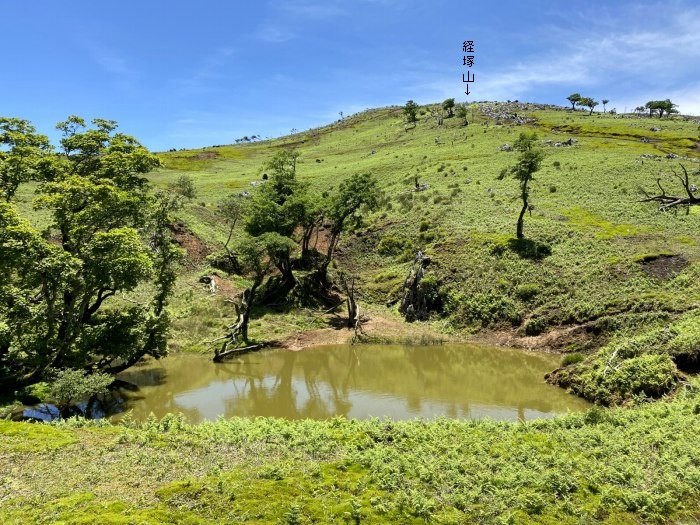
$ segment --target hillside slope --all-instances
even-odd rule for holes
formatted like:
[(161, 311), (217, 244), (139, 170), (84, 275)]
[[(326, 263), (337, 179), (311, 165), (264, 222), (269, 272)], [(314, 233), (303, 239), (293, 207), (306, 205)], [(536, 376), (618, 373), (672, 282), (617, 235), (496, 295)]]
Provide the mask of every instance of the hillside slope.
[[(361, 113), (324, 127), (270, 141), (160, 154), (165, 167), (150, 177), (161, 188), (185, 173), (193, 179), (199, 196), (180, 216), (188, 231), (211, 251), (220, 250), (227, 233), (215, 205), (228, 193), (253, 192), (263, 175), (261, 166), (280, 148), (295, 148), (299, 154), (297, 176), (319, 194), (337, 187), (350, 174), (368, 172), (377, 178), (383, 193), (381, 209), (365, 216), (363, 225), (341, 241), (338, 266), (359, 277), (361, 298), (369, 305), (394, 304), (401, 296), (401, 286), (418, 248), (429, 254), (433, 260), (429, 273), (435, 328), (451, 333), (470, 334), (507, 344), (587, 352), (607, 342), (615, 334), (627, 335), (662, 327), (700, 304), (700, 247), (697, 234), (700, 223), (700, 208), (662, 213), (654, 203), (640, 203), (640, 187), (655, 193), (659, 177), (668, 193), (683, 192), (673, 172), (679, 173), (683, 164), (691, 174), (691, 182), (698, 184), (698, 123), (686, 116), (670, 119), (594, 114), (532, 104), (484, 103), (470, 107), (467, 127), (460, 118), (446, 118), (441, 126), (429, 107), (421, 108), (416, 126), (406, 126), (401, 108), (384, 108)], [(542, 169), (535, 174), (530, 201), (535, 207), (525, 219), (525, 241), (515, 241), (515, 223), (520, 206), (518, 182), (510, 177), (496, 180), (502, 170), (515, 164), (518, 153), (509, 149), (523, 129), (535, 129), (545, 156)], [(324, 325), (311, 314), (306, 321), (289, 325), (291, 331)], [(253, 329), (266, 336), (269, 323), (259, 321)], [(429, 186), (425, 191), (415, 192), (416, 183)], [(206, 266), (201, 256), (197, 272)]]

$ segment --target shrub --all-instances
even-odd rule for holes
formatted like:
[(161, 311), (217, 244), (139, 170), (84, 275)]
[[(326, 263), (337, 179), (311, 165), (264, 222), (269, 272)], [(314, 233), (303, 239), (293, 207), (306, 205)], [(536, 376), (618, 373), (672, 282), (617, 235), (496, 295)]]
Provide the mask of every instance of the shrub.
[(410, 241), (404, 238), (399, 238), (391, 236), (386, 236), (377, 244), (377, 251), (380, 255), (387, 256), (397, 256), (404, 252), (404, 250), (410, 246)]
[(526, 325), (525, 330), (526, 335), (531, 336), (539, 335), (546, 330), (548, 325), (545, 319), (540, 317), (541, 318), (533, 318), (528, 321)]
[(561, 366), (567, 366), (579, 363), (583, 361), (585, 357), (580, 352), (575, 352), (564, 355), (561, 361)]
[(466, 298), (463, 294), (452, 295), (448, 299), (448, 309), (454, 312), (453, 319), (458, 325), (478, 324), (484, 327), (502, 324), (510, 324), (514, 326), (521, 322), (521, 316), (516, 304), (512, 299), (499, 293), (489, 292), (485, 293), (478, 293)]
[(51, 381), (49, 384), (47, 393), (49, 398), (55, 401), (56, 406), (62, 409), (80, 401), (86, 400), (95, 395), (100, 394), (105, 392), (114, 379), (111, 375), (103, 373), (95, 373), (87, 375), (85, 371), (79, 370), (66, 369), (55, 372)]
[(539, 285), (536, 283), (525, 283), (516, 287), (515, 293), (518, 298), (525, 301), (529, 300), (535, 297), (540, 291)]

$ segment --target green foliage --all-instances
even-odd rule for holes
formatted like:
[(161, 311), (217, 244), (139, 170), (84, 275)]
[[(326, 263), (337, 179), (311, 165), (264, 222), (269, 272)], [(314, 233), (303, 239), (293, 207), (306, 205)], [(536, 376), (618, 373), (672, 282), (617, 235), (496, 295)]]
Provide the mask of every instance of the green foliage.
[(186, 175), (182, 175), (174, 182), (169, 185), (169, 189), (174, 192), (189, 200), (192, 200), (196, 198), (197, 194), (194, 182), (190, 176)]
[(447, 116), (450, 117), (454, 114), (455, 100), (454, 98), (449, 98), (442, 102), (442, 107), (446, 112), (447, 110)]
[(581, 95), (578, 93), (574, 93), (565, 98), (572, 104), (572, 110), (576, 109), (575, 108), (575, 105), (582, 99)]
[[(169, 321), (164, 308), (173, 286), (179, 251), (170, 241), (169, 214), (180, 204), (177, 198), (149, 194), (149, 185), (142, 175), (159, 165), (159, 161), (132, 137), (115, 132), (116, 123), (95, 118), (91, 129), (78, 117), (71, 117), (61, 124), (63, 155), (46, 154), (33, 177), (40, 179), (35, 206), (49, 214), (44, 234), (20, 217), (17, 207), (6, 203), (0, 204), (0, 273), (4, 284), (0, 291), (0, 390), (17, 388), (40, 380), (54, 368), (81, 369), (94, 365), (111, 373), (127, 367), (145, 354), (160, 355), (165, 351), (165, 332)], [(113, 308), (116, 294), (135, 290), (142, 286), (151, 291), (150, 304)], [(33, 128), (24, 125), (23, 132), (33, 141)], [(113, 360), (121, 361), (121, 365), (111, 366)], [(14, 145), (8, 154), (15, 155)], [(15, 147), (22, 141), (14, 139)]]
[(288, 421), (266, 418), (251, 419), (237, 418), (192, 426), (177, 421), (177, 417), (105, 428), (98, 423), (65, 423), (53, 426), (0, 422), (0, 453), (12, 461), (13, 490), (0, 509), (2, 523), (64, 522), (139, 523), (358, 523), (374, 524), (467, 523), (646, 523), (691, 521), (700, 510), (700, 469), (695, 459), (700, 453), (697, 435), (698, 382), (693, 380), (688, 391), (671, 400), (627, 409), (595, 410), (548, 420), (513, 423), (443, 419), (429, 421), (347, 420), (341, 417), (325, 421)]
[(659, 119), (663, 117), (664, 112), (670, 115), (671, 113), (675, 113), (679, 112), (675, 109), (678, 106), (667, 99), (664, 100), (652, 100), (647, 102), (644, 107), (649, 110), (649, 116), (652, 117), (655, 112), (658, 112)]
[(566, 354), (562, 357), (561, 364), (563, 366), (567, 366), (576, 364), (581, 362), (585, 359), (584, 355), (578, 352), (575, 352)]
[(590, 114), (592, 114), (594, 108), (600, 104), (592, 98), (588, 97), (583, 97), (575, 103), (578, 105), (584, 107), (588, 107), (590, 111), (589, 115)]
[(675, 361), (692, 366), (700, 356), (700, 332), (697, 328), (700, 311), (694, 310), (661, 329), (655, 328), (632, 337), (620, 337), (602, 348), (592, 356), (554, 377), (555, 382), (592, 401), (606, 405), (619, 404), (646, 398), (657, 398), (675, 389), (682, 378)]
[(114, 380), (111, 375), (97, 372), (98, 373), (88, 374), (82, 370), (73, 370), (67, 369), (54, 372), (48, 387), (48, 397), (55, 402), (56, 406), (62, 409), (80, 401), (86, 401), (93, 396), (104, 393), (108, 387)]
[(419, 107), (413, 100), (409, 100), (404, 106), (403, 111), (407, 121), (410, 123), (417, 121), (417, 111)]
[(516, 325), (521, 322), (521, 314), (517, 304), (510, 298), (496, 291), (489, 293), (478, 293), (470, 295), (462, 294), (453, 294), (448, 298), (447, 309), (454, 323), (463, 326), (470, 326), (495, 327), (507, 324)]
[(23, 119), (0, 117), (0, 196), (9, 202), (13, 197), (21, 184), (30, 180), (39, 180), (47, 176), (51, 176), (49, 154), (52, 148), (46, 136), (37, 134), (34, 126), (28, 121)]
[(528, 320), (525, 327), (525, 334), (529, 336), (533, 336), (538, 335), (547, 330), (548, 324), (546, 319), (541, 317), (535, 317)]
[(515, 291), (516, 296), (522, 300), (526, 301), (531, 300), (537, 296), (540, 292), (540, 286), (536, 283), (523, 283), (525, 284), (518, 285)]

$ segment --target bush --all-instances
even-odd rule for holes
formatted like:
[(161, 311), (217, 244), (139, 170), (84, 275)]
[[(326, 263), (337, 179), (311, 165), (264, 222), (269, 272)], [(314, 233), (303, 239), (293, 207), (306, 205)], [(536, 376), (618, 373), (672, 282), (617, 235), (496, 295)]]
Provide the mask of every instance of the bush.
[(448, 309), (454, 311), (453, 320), (459, 325), (477, 324), (483, 327), (505, 324), (516, 326), (521, 322), (521, 315), (515, 302), (510, 298), (499, 293), (488, 292), (486, 293), (478, 293), (466, 298), (463, 294), (452, 295), (448, 302)]
[(584, 355), (578, 352), (568, 354), (564, 355), (561, 361), (561, 366), (567, 366), (579, 363), (585, 359)]
[(538, 283), (526, 283), (521, 285), (517, 286), (515, 293), (518, 298), (525, 301), (530, 300), (540, 293), (540, 289)]
[(404, 238), (399, 238), (391, 236), (386, 236), (377, 244), (377, 251), (380, 255), (387, 256), (397, 256), (403, 253), (410, 245), (410, 241)]
[(542, 333), (547, 329), (548, 325), (544, 318), (531, 318), (527, 323), (525, 329), (525, 334), (529, 336), (533, 336), (538, 335)]
[(105, 392), (114, 379), (111, 375), (103, 373), (94, 373), (86, 375), (86, 371), (67, 369), (54, 372), (53, 377), (48, 386), (47, 394), (49, 399), (54, 400), (56, 406), (62, 409), (67, 407), (80, 401), (86, 400), (95, 395), (101, 394)]
[(427, 309), (434, 311), (441, 311), (443, 304), (443, 299), (440, 288), (439, 282), (435, 275), (427, 275), (420, 281), (420, 289), (426, 299)]

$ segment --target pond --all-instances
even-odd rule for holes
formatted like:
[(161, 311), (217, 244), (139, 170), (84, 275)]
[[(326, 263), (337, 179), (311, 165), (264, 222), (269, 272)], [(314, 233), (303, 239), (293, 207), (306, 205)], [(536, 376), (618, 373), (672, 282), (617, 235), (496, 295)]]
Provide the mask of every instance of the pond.
[(543, 375), (559, 366), (559, 356), (477, 345), (412, 346), (364, 345), (336, 345), (310, 348), (299, 352), (275, 349), (246, 354), (221, 364), (214, 364), (206, 355), (174, 354), (160, 360), (148, 360), (119, 375), (120, 379), (139, 386), (137, 391), (123, 391), (125, 410), (131, 410), (136, 420), (144, 420), (151, 412), (160, 417), (171, 412), (182, 412), (191, 423), (215, 419), (220, 416), (268, 416), (292, 419), (324, 419), (339, 415), (360, 419), (386, 416), (394, 419), (431, 418), (441, 416), (464, 419), (489, 417), (498, 420), (530, 420), (588, 408), (588, 403), (544, 382)]

